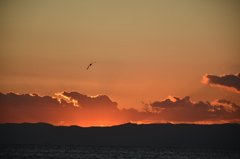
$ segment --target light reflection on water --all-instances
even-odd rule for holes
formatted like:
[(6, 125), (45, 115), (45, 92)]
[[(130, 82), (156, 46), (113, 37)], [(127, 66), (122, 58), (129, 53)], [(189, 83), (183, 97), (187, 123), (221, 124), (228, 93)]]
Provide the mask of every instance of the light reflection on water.
[(61, 159), (65, 158), (82, 159), (148, 159), (146, 158), (153, 159), (176, 159), (174, 158), (181, 159), (206, 159), (204, 158), (211, 159), (235, 159), (239, 158), (240, 154), (237, 150), (212, 149), (207, 149), (185, 148), (170, 148), (148, 147), (138, 147), (104, 146), (56, 146), (34, 145), (0, 145), (0, 158), (27, 159), (33, 158), (36, 159), (49, 159), (56, 158)]

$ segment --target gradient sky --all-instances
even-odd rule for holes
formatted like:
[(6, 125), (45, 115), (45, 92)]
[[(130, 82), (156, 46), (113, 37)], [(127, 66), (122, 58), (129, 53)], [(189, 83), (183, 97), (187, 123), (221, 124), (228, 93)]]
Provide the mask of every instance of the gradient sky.
[[(92, 96), (100, 94), (105, 94), (118, 103), (118, 108), (132, 108), (141, 110), (144, 102), (152, 102), (165, 99), (169, 96), (181, 97), (190, 96), (192, 101), (213, 101), (217, 99), (225, 99), (240, 105), (239, 93), (201, 83), (204, 74), (220, 75), (235, 74), (240, 71), (240, 2), (236, 0), (199, 0), (195, 1), (187, 0), (150, 0), (146, 1), (142, 0), (90, 0), (71, 0), (65, 1), (49, 0), (0, 0), (0, 17), (1, 21), (0, 30), (0, 59), (1, 65), (0, 92), (29, 93), (35, 92), (41, 95), (47, 95), (54, 96), (56, 92), (71, 91), (77, 91)], [(86, 71), (87, 66), (94, 61), (96, 62)]]

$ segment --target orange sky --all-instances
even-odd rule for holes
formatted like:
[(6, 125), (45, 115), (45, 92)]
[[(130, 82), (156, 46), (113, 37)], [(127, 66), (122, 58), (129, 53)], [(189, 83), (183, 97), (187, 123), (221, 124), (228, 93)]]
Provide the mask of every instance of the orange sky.
[[(56, 97), (55, 93), (66, 91), (70, 92), (74, 91), (89, 96), (104, 94), (117, 103), (116, 112), (127, 109), (142, 111), (145, 102), (149, 104), (158, 101), (165, 101), (169, 96), (183, 99), (188, 95), (191, 102), (214, 102), (219, 99), (240, 105), (239, 92), (230, 90), (235, 86), (230, 87), (223, 84), (205, 83), (201, 82), (206, 74), (215, 76), (236, 75), (240, 69), (240, 45), (240, 8), (239, 0), (216, 0), (204, 1), (200, 0), (194, 1), (183, 0), (163, 1), (150, 0), (114, 1), (108, 0), (78, 1), (72, 0), (68, 1), (46, 0), (37, 1), (25, 0), (18, 1), (8, 0), (1, 0), (0, 5), (0, 17), (1, 21), (0, 30), (1, 34), (0, 41), (1, 62), (0, 76), (0, 91), (4, 94), (9, 92), (25, 94), (37, 93), (41, 96), (47, 95), (51, 97)], [(174, 111), (170, 114), (166, 113), (162, 115), (161, 121), (171, 121), (176, 120), (166, 116), (176, 115)], [(131, 117), (124, 119), (123, 115), (119, 115), (119, 119), (113, 119), (120, 122), (136, 119)], [(86, 71), (88, 64), (97, 60), (90, 68)], [(73, 124), (78, 124), (77, 119), (71, 119)], [(156, 121), (160, 118), (151, 117)], [(21, 118), (22, 122), (29, 119)], [(21, 116), (26, 118), (26, 112)], [(86, 118), (83, 123), (90, 120)], [(143, 118), (135, 120), (140, 122)]]

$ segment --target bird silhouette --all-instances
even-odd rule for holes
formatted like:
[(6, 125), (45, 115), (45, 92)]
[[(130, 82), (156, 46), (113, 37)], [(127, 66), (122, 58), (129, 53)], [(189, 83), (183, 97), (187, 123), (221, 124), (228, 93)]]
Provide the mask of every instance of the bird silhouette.
[(98, 62), (96, 61), (91, 63), (90, 63), (87, 68), (86, 70), (88, 70), (91, 65), (92, 67), (92, 64)]

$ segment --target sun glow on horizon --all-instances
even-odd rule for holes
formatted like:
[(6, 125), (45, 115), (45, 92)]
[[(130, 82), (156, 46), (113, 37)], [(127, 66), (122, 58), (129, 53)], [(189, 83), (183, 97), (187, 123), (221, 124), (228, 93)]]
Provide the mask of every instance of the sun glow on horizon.
[[(189, 96), (183, 97), (183, 98), (171, 96), (163, 100), (147, 103), (142, 103), (142, 110), (140, 111), (133, 108), (127, 108), (119, 109), (117, 106), (117, 102), (113, 102), (107, 95), (88, 96), (77, 92), (66, 92), (62, 93), (55, 93), (59, 98), (39, 95), (35, 93), (31, 94), (22, 94), (8, 93), (4, 94), (0, 93), (0, 97), (4, 102), (2, 107), (0, 107), (1, 111), (6, 113), (2, 114), (2, 119), (1, 123), (10, 122), (44, 122), (56, 125), (63, 125), (67, 126), (74, 125), (78, 125), (83, 127), (98, 126), (103, 126), (103, 127), (123, 124), (129, 122), (139, 124), (164, 123), (181, 124), (179, 123), (198, 124), (215, 124), (240, 122), (239, 116), (240, 106), (227, 100), (216, 100), (212, 102), (205, 102), (201, 101), (197, 102), (191, 100)], [(76, 107), (76, 103), (80, 103), (82, 107)], [(14, 117), (10, 117), (9, 113), (15, 116)]]
[[(230, 122), (225, 120), (222, 120), (218, 121), (205, 121), (189, 122), (183, 122), (167, 121), (141, 121), (133, 122), (133, 121), (118, 123), (112, 123), (112, 125), (109, 121), (107, 124), (103, 123), (100, 121), (95, 124), (87, 124), (89, 122), (86, 122), (86, 124), (79, 124), (75, 125), (81, 127), (87, 127), (85, 128), (92, 127), (109, 127), (121, 125), (125, 124), (130, 123), (138, 125), (155, 124), (189, 124), (206, 125), (223, 124), (232, 123)], [(58, 124), (54, 126), (74, 126), (72, 125)], [(237, 120), (233, 123), (240, 124), (240, 120)]]

